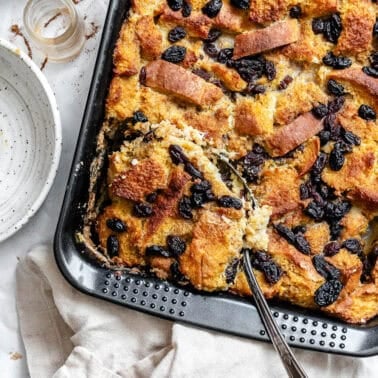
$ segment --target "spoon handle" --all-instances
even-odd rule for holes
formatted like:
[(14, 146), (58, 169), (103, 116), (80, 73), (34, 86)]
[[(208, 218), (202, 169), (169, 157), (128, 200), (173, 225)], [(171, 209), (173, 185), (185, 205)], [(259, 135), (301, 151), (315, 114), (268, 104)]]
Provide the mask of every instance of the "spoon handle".
[(248, 282), (254, 297), (257, 309), (271, 341), (275, 349), (279, 354), (287, 373), (289, 377), (296, 378), (307, 378), (306, 374), (294, 355), (288, 344), (287, 344), (276, 323), (272, 315), (268, 305), (263, 295), (255, 276), (252, 268), (250, 256), (248, 252), (244, 252), (244, 267)]

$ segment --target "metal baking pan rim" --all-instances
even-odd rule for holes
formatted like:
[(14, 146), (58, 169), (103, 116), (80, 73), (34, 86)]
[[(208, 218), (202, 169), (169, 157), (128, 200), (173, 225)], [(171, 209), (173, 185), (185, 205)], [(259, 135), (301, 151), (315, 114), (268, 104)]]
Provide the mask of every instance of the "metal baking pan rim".
[[(113, 285), (119, 284), (118, 276), (93, 264), (79, 251), (74, 239), (73, 233), (69, 231), (72, 221), (82, 209), (75, 208), (75, 203), (78, 205), (84, 203), (78, 199), (88, 166), (88, 157), (93, 159), (93, 140), (89, 139), (93, 131), (93, 125), (103, 119), (103, 107), (105, 99), (104, 84), (109, 78), (104, 78), (104, 67), (109, 60), (108, 51), (112, 51), (123, 19), (129, 5), (129, 0), (112, 0), (110, 3), (90, 89), (77, 145), (54, 242), (55, 257), (59, 268), (63, 275), (69, 283), (83, 293), (150, 314), (172, 320), (225, 332), (236, 335), (267, 341), (261, 322), (253, 305), (242, 299), (232, 299), (193, 293), (188, 294), (193, 302), (201, 305), (208, 312), (214, 312), (211, 305), (218, 309), (220, 305), (232, 312), (235, 322), (240, 322), (238, 330), (233, 328), (221, 318), (213, 322), (209, 319), (198, 319), (198, 314), (193, 313), (195, 306), (187, 306), (187, 315), (182, 319), (179, 314), (174, 315), (147, 308), (132, 302), (128, 303), (113, 295), (114, 291), (104, 292), (107, 288), (102, 287), (105, 281)], [(273, 306), (272, 310), (277, 314), (278, 321), (282, 318), (291, 324), (301, 324), (301, 328), (291, 325), (289, 326), (298, 328), (298, 332), (289, 330), (289, 342), (292, 346), (319, 351), (361, 357), (378, 355), (378, 329), (377, 322), (373, 320), (373, 325), (361, 326), (351, 325), (329, 318), (324, 315), (320, 317), (314, 314), (302, 315), (306, 310), (285, 310), (285, 304), (281, 303), (279, 307)], [(123, 274), (119, 281), (131, 280), (131, 286), (138, 287), (137, 282), (155, 282), (159, 288), (168, 288), (169, 293), (178, 291), (180, 296), (187, 292), (185, 289), (157, 280), (146, 278), (136, 278), (127, 274)], [(309, 338), (304, 331), (313, 332), (307, 324), (311, 323), (322, 324), (322, 329), (313, 338)], [(83, 284), (83, 271), (92, 275), (92, 286)], [(350, 339), (353, 339), (353, 344), (359, 342), (360, 350), (351, 345)], [(316, 342), (324, 344), (315, 345), (308, 342), (316, 338)], [(83, 270), (78, 274), (74, 275), (74, 269), (79, 268)], [(327, 334), (324, 340), (318, 340), (322, 333)], [(243, 326), (250, 332), (241, 332)], [(303, 331), (302, 337), (296, 333)], [(291, 336), (297, 339), (291, 341)]]

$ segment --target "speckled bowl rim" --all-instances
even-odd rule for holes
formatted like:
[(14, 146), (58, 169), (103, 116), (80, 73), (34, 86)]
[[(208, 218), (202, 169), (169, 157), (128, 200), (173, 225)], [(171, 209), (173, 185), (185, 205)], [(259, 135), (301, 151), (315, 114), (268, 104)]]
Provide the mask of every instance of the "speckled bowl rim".
[(54, 148), (49, 171), (46, 177), (46, 182), (41, 189), (40, 193), (36, 199), (18, 222), (16, 222), (8, 231), (0, 233), (0, 242), (5, 240), (20, 230), (31, 218), (39, 209), (45, 200), (53, 184), (59, 165), (62, 147), (62, 135), (60, 114), (57, 105), (55, 96), (45, 76), (33, 61), (23, 52), (16, 46), (9, 42), (1, 38), (0, 39), (0, 48), (2, 48), (18, 58), (25, 64), (38, 80), (41, 86), (41, 89), (45, 92), (53, 118), (54, 136), (54, 141), (52, 141)]

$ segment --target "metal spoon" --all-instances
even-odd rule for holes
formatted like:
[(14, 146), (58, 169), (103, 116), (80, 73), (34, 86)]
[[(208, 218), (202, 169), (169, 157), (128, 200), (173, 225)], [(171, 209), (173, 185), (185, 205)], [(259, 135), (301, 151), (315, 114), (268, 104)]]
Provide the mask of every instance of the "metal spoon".
[(269, 307), (265, 299), (254, 274), (251, 263), (249, 252), (244, 252), (244, 267), (248, 282), (254, 297), (257, 309), (260, 316), (271, 341), (275, 349), (278, 353), (289, 377), (296, 378), (306, 378), (307, 376), (303, 369), (295, 357), (292, 351), (280, 331), (272, 315)]

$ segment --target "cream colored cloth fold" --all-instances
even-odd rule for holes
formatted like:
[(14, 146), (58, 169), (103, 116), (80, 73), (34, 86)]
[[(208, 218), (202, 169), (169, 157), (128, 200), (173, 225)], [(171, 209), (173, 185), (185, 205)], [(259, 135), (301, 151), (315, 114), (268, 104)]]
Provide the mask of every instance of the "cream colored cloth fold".
[[(55, 263), (52, 248), (41, 246), (32, 250), (25, 259), (20, 262), (17, 271), (17, 304), (21, 331), (27, 354), (28, 367), (32, 378), (52, 377), (57, 378), (106, 378), (125, 377), (129, 378), (180, 377), (286, 377), (279, 359), (270, 344), (209, 331), (163, 320), (118, 306), (83, 294), (71, 287), (62, 276)], [(295, 350), (295, 354), (303, 365), (309, 377), (375, 377), (378, 370), (378, 357), (361, 359), (335, 356), (304, 350)]]

